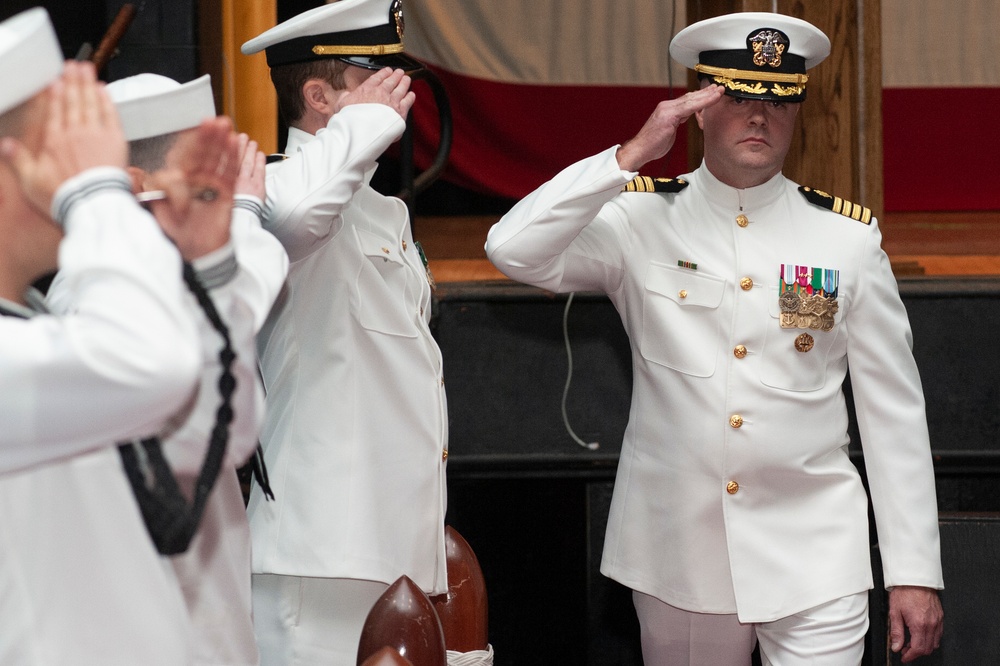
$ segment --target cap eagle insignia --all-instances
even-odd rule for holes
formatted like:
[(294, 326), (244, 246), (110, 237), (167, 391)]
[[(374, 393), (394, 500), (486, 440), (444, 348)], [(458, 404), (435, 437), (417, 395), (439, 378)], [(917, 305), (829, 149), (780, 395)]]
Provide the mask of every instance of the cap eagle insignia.
[(403, 38), (405, 27), (405, 22), (403, 13), (402, 0), (393, 0), (393, 1), (390, 7), (390, 19), (394, 22), (399, 39), (402, 40)]
[(753, 52), (753, 63), (757, 66), (768, 65), (773, 68), (779, 68), (782, 62), (781, 58), (789, 42), (786, 36), (778, 30), (768, 29), (762, 29), (748, 38), (748, 42)]

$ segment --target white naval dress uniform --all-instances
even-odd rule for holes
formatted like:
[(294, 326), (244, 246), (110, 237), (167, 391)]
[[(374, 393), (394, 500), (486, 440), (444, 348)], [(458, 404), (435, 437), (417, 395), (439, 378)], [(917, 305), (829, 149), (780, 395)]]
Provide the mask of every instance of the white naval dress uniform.
[(382, 196), (368, 185), (379, 155), (402, 134), (404, 123), (394, 111), (378, 103), (346, 106), (316, 136), (290, 128), (286, 160), (269, 165), (267, 178), (268, 216), (264, 226), (279, 238), (291, 260), (287, 284), (257, 342), (269, 406), (261, 438), (276, 501), (265, 502), (259, 488), (253, 488), (248, 509), (253, 537), (253, 572), (307, 577), (361, 579), (389, 584), (405, 573), (429, 595), (447, 591), (443, 526), (446, 500), (447, 417), (441, 353), (429, 330), (431, 292), (423, 262), (411, 236), (407, 210), (399, 199)]
[[(872, 587), (866, 494), (848, 455), (847, 410), (841, 386), (849, 366), (887, 584), (942, 588), (934, 482), (920, 381), (911, 352), (910, 328), (874, 220), (869, 226), (809, 203), (781, 173), (760, 186), (739, 191), (720, 182), (703, 166), (683, 178), (691, 184), (678, 193), (618, 193), (634, 174), (620, 171), (613, 148), (571, 166), (516, 205), (489, 233), (486, 248), (492, 262), (511, 278), (554, 291), (594, 290), (606, 292), (619, 312), (631, 342), (634, 376), (631, 412), (622, 448), (603, 554), (602, 572), (627, 586), (687, 611), (737, 614), (741, 622), (767, 622)], [(809, 330), (815, 346), (797, 352), (794, 340), (805, 331), (779, 327), (779, 288), (782, 263), (839, 270), (839, 308), (832, 331)]]
[(26, 665), (84, 664), (121, 665), (147, 664), (178, 665), (190, 663), (190, 625), (173, 574), (151, 543), (113, 443), (159, 431), (165, 419), (183, 405), (193, 390), (198, 367), (197, 332), (184, 306), (179, 255), (163, 236), (154, 220), (137, 206), (123, 171), (104, 168), (90, 170), (62, 185), (53, 206), (57, 211), (71, 199), (59, 260), (66, 288), (74, 294), (75, 312), (67, 316), (0, 317), (0, 406), (3, 412), (0, 449), (0, 663)]
[[(193, 262), (196, 272), (226, 326), (236, 358), (231, 369), (237, 383), (231, 404), (235, 417), (230, 424), (225, 463), (207, 500), (199, 529), (186, 552), (169, 558), (187, 605), (194, 632), (194, 654), (191, 664), (240, 666), (258, 664), (259, 658), (253, 631), (250, 586), (250, 537), (242, 491), (235, 470), (254, 453), (264, 408), (262, 388), (257, 369), (255, 339), (287, 274), (287, 257), (279, 242), (261, 227), (259, 216), (250, 210), (262, 211), (262, 202), (254, 196), (238, 195), (246, 207), (234, 207), (230, 242), (222, 248)], [(202, 370), (197, 394), (171, 418), (162, 437), (163, 451), (182, 489), (191, 498), (203, 462), (221, 398), (217, 387), (221, 371), (218, 354), (223, 342), (189, 290), (185, 298), (189, 316), (197, 322), (201, 340)], [(62, 289), (61, 273), (52, 284), (49, 299), (54, 308), (63, 307), (62, 299), (72, 297)]]

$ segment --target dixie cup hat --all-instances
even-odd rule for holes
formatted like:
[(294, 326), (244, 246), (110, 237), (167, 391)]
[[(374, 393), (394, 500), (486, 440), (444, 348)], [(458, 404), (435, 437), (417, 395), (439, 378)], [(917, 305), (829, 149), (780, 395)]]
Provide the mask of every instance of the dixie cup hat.
[(27, 101), (43, 90), (61, 75), (64, 61), (61, 49), (48, 14), (43, 8), (37, 7), (20, 13), (0, 23), (0, 115)]
[(192, 81), (182, 84), (168, 77), (150, 73), (144, 73), (117, 80), (108, 84), (106, 90), (117, 108), (126, 138), (129, 142), (173, 133), (197, 127), (203, 120), (215, 117), (216, 112), (210, 77), (206, 75)]

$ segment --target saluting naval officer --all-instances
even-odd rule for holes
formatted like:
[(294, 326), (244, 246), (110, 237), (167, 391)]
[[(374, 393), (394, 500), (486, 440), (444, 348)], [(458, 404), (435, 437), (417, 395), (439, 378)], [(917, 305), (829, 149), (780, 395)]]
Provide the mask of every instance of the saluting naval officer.
[[(892, 646), (907, 662), (938, 647), (943, 615), (936, 590), (942, 588), (935, 491), (922, 391), (911, 349), (911, 330), (870, 210), (789, 181), (781, 172), (811, 68), (830, 54), (829, 39), (806, 21), (771, 13), (741, 13), (701, 21), (677, 33), (670, 46), (672, 57), (699, 73), (701, 89), (659, 104), (635, 138), (568, 167), (519, 203), (491, 229), (486, 246), (491, 261), (511, 278), (558, 292), (595, 289), (610, 296), (632, 341), (634, 377), (631, 413), (622, 448), (602, 559), (602, 572), (632, 589), (646, 664), (748, 664), (756, 641), (765, 664), (859, 664), (868, 622), (867, 594), (873, 583), (869, 552), (868, 501), (858, 473), (848, 457), (847, 411), (842, 385), (849, 366), (889, 597)], [(667, 153), (679, 127), (692, 113), (704, 135), (704, 161), (693, 173), (662, 182), (636, 175), (643, 165)]]
[(398, 0), (344, 0), (301, 13), (242, 45), (243, 54), (265, 51), (283, 120), (289, 127), (284, 159), (268, 165), (266, 226), (284, 245), (291, 261), (287, 284), (257, 342), (269, 407), (261, 436), (275, 499), (267, 502), (255, 485), (248, 506), (252, 534), (254, 621), (263, 664), (356, 664), (360, 632), (368, 611), (387, 586), (405, 574), (429, 595), (447, 591), (444, 533), (447, 418), (441, 353), (430, 331), (431, 287), (422, 254), (412, 237), (406, 206), (400, 200), (379, 194), (369, 184), (379, 156), (402, 135), (414, 98), (406, 72), (421, 66), (403, 53), (403, 8)]
[[(0, 663), (21, 665), (78, 664), (185, 666), (190, 663), (190, 626), (179, 591), (150, 540), (119, 459), (116, 442), (158, 433), (196, 390), (198, 333), (185, 307), (180, 255), (132, 195), (126, 171), (127, 149), (117, 115), (89, 63), (65, 63), (46, 11), (35, 7), (0, 24), (0, 378)], [(175, 193), (153, 209), (173, 213), (196, 208), (183, 191), (205, 185), (195, 173), (216, 168), (222, 136), (203, 132), (191, 170), (170, 174)], [(59, 267), (74, 303), (71, 313), (50, 315), (31, 282)]]

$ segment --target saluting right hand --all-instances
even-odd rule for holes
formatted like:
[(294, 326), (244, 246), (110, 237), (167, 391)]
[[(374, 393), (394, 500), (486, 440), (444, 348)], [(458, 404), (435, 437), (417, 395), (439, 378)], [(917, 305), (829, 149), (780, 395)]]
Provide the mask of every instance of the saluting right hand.
[(711, 85), (696, 91), (689, 92), (679, 98), (660, 102), (648, 120), (636, 135), (619, 148), (617, 157), (620, 166), (624, 171), (638, 172), (643, 165), (666, 155), (675, 142), (678, 128), (693, 114), (718, 102), (723, 97), (724, 87), (717, 85)]
[(263, 201), (265, 200), (265, 174), (266, 156), (259, 149), (258, 143), (250, 138), (247, 134), (241, 132), (238, 136), (240, 163), (234, 194), (252, 195)]
[(388, 106), (395, 111), (405, 120), (415, 100), (415, 94), (409, 90), (411, 83), (411, 78), (400, 69), (383, 68), (370, 76), (359, 86), (352, 91), (346, 92), (337, 100), (336, 112), (351, 104), (368, 103), (376, 103)]
[(196, 132), (181, 137), (175, 146), (176, 158), (171, 165), (152, 174), (148, 185), (165, 192), (166, 198), (151, 203), (151, 210), (164, 232), (176, 245), (185, 260), (191, 261), (220, 248), (229, 241), (233, 198), (241, 163), (242, 138), (232, 131), (232, 122), (227, 116), (202, 120)]
[(0, 155), (11, 167), (18, 178), (25, 195), (39, 210), (49, 212), (55, 192), (62, 183), (90, 168), (101, 166), (111, 166), (124, 169), (128, 162), (128, 150), (116, 109), (96, 77), (94, 66), (90, 62), (66, 62), (62, 76), (49, 88), (46, 117), (40, 141), (31, 146), (9, 137), (0, 142)]

